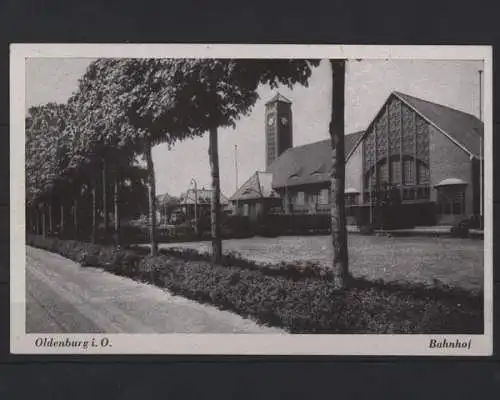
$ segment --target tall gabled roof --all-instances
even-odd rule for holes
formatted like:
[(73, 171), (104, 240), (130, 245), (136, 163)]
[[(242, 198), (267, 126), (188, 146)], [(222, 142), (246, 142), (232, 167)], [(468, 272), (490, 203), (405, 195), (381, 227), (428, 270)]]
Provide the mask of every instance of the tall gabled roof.
[(240, 200), (247, 200), (263, 198), (270, 198), (276, 195), (273, 191), (272, 186), (272, 174), (267, 172), (256, 171), (230, 198), (231, 201)]
[(282, 102), (290, 104), (292, 104), (292, 102), (284, 96), (278, 92), (274, 97), (269, 100), (266, 104), (267, 105), (271, 103), (278, 102)]
[[(445, 106), (405, 94), (394, 90), (381, 108), (381, 111), (394, 95), (419, 115), (445, 135), (459, 147), (471, 156), (480, 158), (481, 154), (480, 146), (484, 131), (484, 126), (483, 122), (473, 115)], [(347, 158), (351, 155), (364, 138), (360, 137), (358, 141), (353, 148)], [(380, 113), (379, 111), (374, 120), (375, 121)], [(372, 120), (369, 126), (373, 124)]]
[[(331, 158), (332, 154), (331, 143), (330, 139), (329, 139), (288, 149), (276, 160), (270, 165), (267, 171), (273, 174), (273, 179), (272, 186), (277, 187), (292, 186), (315, 183), (319, 183), (329, 181), (332, 162)], [(345, 135), (345, 155), (349, 154), (351, 150), (361, 136), (363, 135), (364, 131)]]
[(483, 122), (473, 115), (445, 106), (418, 98), (399, 92), (393, 92), (394, 95), (400, 99), (430, 123), (440, 130), (464, 150), (475, 157), (480, 157), (480, 142), (479, 137), (483, 138), (484, 126)]

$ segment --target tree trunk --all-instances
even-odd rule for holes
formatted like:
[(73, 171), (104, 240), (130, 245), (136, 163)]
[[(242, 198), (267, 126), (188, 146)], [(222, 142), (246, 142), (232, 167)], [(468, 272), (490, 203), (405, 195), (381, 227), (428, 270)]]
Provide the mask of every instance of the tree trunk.
[(40, 211), (39, 213), (38, 209), (35, 209), (36, 224), (35, 228), (36, 230), (35, 234), (36, 232), (37, 235), (41, 233), (40, 230)]
[(120, 243), (120, 226), (119, 205), (119, 182), (118, 178), (116, 178), (114, 184), (114, 225), (115, 241), (115, 245), (119, 245)]
[(345, 60), (330, 60), (332, 73), (332, 95), (331, 112), (330, 133), (332, 149), (331, 192), (333, 198), (331, 202), (331, 226), (333, 253), (334, 286), (339, 289), (347, 287), (348, 273), (348, 257), (347, 236), (344, 195), (345, 187), (345, 164), (344, 141), (344, 106), (345, 84)]
[(147, 164), (148, 178), (148, 191), (149, 213), (150, 244), (151, 248), (150, 255), (154, 257), (157, 253), (158, 247), (156, 240), (156, 236), (155, 234), (156, 228), (156, 196), (155, 175), (153, 162), (152, 158), (151, 143), (148, 142), (146, 145), (145, 155)]
[(32, 211), (30, 207), (26, 205), (25, 206), (25, 229), (26, 233), (33, 233), (32, 215)]
[(105, 158), (103, 158), (102, 165), (102, 198), (103, 206), (102, 204), (103, 216), (103, 223), (104, 235), (106, 239), (108, 235), (108, 214), (107, 191), (107, 162)]
[(47, 233), (46, 226), (46, 217), (45, 206), (42, 211), (42, 235), (45, 239)]
[(92, 190), (92, 243), (96, 243), (97, 229), (97, 221), (96, 200), (96, 189), (95, 185), (93, 185)]
[(73, 221), (75, 238), (77, 239), (78, 237), (78, 199), (76, 198), (75, 197), (74, 202)]
[(52, 205), (52, 201), (50, 201), (49, 206), (49, 235), (52, 235), (53, 233), (53, 220)]
[(60, 209), (60, 229), (59, 236), (60, 234), (61, 238), (64, 233), (65, 224), (64, 217), (64, 204), (61, 198)]
[(212, 182), (211, 205), (211, 224), (212, 246), (212, 261), (215, 263), (220, 263), (222, 259), (222, 243), (220, 235), (220, 184), (219, 169), (218, 146), (218, 135), (217, 128), (211, 128), (209, 134), (209, 156), (211, 168)]

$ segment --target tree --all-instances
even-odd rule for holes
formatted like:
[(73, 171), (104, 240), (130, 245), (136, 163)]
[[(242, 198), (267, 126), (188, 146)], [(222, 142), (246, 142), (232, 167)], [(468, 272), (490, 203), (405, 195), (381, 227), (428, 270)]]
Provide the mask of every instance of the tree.
[[(141, 151), (137, 144), (136, 133), (126, 117), (119, 109), (119, 101), (113, 97), (117, 92), (111, 74), (119, 65), (119, 60), (107, 59), (91, 63), (80, 80), (78, 90), (70, 100), (74, 112), (73, 139), (74, 157), (79, 157), (80, 166), (84, 165), (84, 170), (80, 169), (79, 173), (95, 177), (91, 183), (92, 189), (92, 211), (93, 231), (92, 236), (95, 241), (97, 225), (96, 210), (96, 189), (100, 180), (104, 232), (107, 239), (109, 232), (108, 223), (111, 206), (113, 211), (115, 242), (118, 242), (119, 235), (120, 205), (120, 194), (123, 188), (122, 183), (133, 166), (137, 154)], [(112, 196), (107, 195), (112, 187)], [(82, 165), (82, 158), (86, 161)]]
[(121, 132), (105, 129), (117, 141), (131, 147), (144, 154), (148, 168), (151, 254), (156, 254), (155, 228), (156, 224), (155, 179), (151, 148), (158, 143), (166, 143), (171, 147), (176, 141), (210, 132), (209, 151), (212, 174), (212, 233), (214, 261), (219, 262), (222, 252), (220, 233), (220, 186), (219, 181), (217, 132), (220, 127), (234, 126), (237, 119), (247, 114), (258, 98), (257, 87), (262, 83), (275, 87), (279, 84), (291, 85), (298, 83), (306, 85), (313, 66), (318, 65), (319, 61), (291, 60), (271, 60), (159, 59), (101, 59), (92, 63), (87, 72), (87, 85), (98, 85), (99, 91), (91, 100), (100, 104), (101, 113), (93, 121), (99, 127), (119, 124)]
[[(60, 178), (62, 172), (65, 168), (68, 161), (68, 144), (63, 133), (67, 122), (68, 108), (63, 104), (49, 103), (45, 105), (29, 108), (26, 120), (26, 137), (25, 154), (26, 160), (25, 177), (27, 206), (37, 210), (36, 212), (41, 211), (42, 225), (44, 226), (48, 212), (49, 231), (52, 235), (55, 226), (53, 209), (57, 202), (61, 208), (59, 223), (60, 227), (64, 225), (63, 199), (62, 195), (64, 183)], [(41, 203), (41, 209), (37, 206)], [(43, 229), (45, 235), (47, 230)]]
[[(257, 89), (260, 84), (269, 84), (272, 88), (282, 84), (291, 87), (297, 83), (306, 85), (311, 74), (311, 68), (319, 64), (319, 60), (263, 60), (241, 59), (177, 59), (175, 60), (165, 60), (166, 68), (163, 82), (169, 89), (164, 93), (168, 110), (162, 113), (163, 118), (167, 118), (170, 132), (186, 132), (190, 135), (202, 135), (209, 132), (209, 153), (212, 181), (211, 216), (212, 248), (212, 258), (215, 263), (220, 263), (222, 255), (222, 244), (220, 232), (220, 189), (218, 143), (218, 129), (222, 127), (234, 127), (237, 120), (250, 112), (258, 97)], [(161, 125), (161, 117), (155, 120)]]
[(344, 193), (345, 189), (345, 164), (344, 141), (344, 111), (345, 79), (345, 60), (330, 59), (332, 78), (332, 94), (330, 132), (332, 151), (331, 190), (333, 198), (331, 204), (331, 227), (333, 255), (334, 286), (340, 289), (346, 287), (348, 278), (348, 257), (347, 236)]
[(170, 223), (173, 211), (181, 204), (179, 197), (168, 195), (170, 194), (165, 194), (158, 197), (158, 206), (160, 209), (160, 214), (162, 217), (163, 222), (167, 224)]
[(190, 130), (175, 129), (175, 106), (170, 104), (176, 100), (175, 82), (168, 78), (169, 74), (175, 74), (170, 60), (160, 59), (99, 59), (90, 65), (81, 86), (90, 92), (86, 102), (90, 104), (89, 111), (94, 110), (92, 125), (100, 131), (101, 142), (106, 144), (105, 148), (119, 147), (129, 149), (144, 156), (148, 170), (149, 208), (149, 219), (151, 255), (155, 255), (157, 251), (157, 244), (155, 236), (156, 222), (156, 187), (152, 151), (153, 146), (160, 143), (166, 143), (170, 146), (191, 134)]

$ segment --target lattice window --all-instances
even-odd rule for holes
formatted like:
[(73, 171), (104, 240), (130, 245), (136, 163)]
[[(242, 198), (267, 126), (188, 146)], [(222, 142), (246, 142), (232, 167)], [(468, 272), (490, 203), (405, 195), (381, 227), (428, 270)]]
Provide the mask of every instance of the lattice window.
[(369, 169), (374, 165), (375, 161), (374, 159), (375, 155), (375, 147), (374, 134), (373, 130), (371, 131), (370, 131), (365, 140), (363, 143), (364, 159), (364, 169), (365, 171)]
[(404, 185), (412, 185), (416, 184), (415, 179), (414, 163), (413, 159), (405, 159), (403, 163)]
[(452, 207), (452, 211), (454, 215), (460, 215), (465, 213), (464, 194), (463, 192), (458, 192), (453, 199)]
[(417, 115), (416, 122), (417, 134), (416, 138), (417, 142), (416, 147), (416, 152), (417, 158), (428, 162), (429, 158), (429, 125), (424, 119)]
[(387, 151), (388, 144), (387, 129), (387, 117), (388, 119), (387, 113), (384, 113), (376, 123), (377, 135), (377, 141), (376, 145), (377, 149), (377, 161), (387, 157), (388, 156)]
[(403, 104), (402, 106), (403, 130), (402, 132), (403, 136), (403, 153), (409, 155), (414, 155), (414, 128), (415, 130), (413, 119), (414, 112), (410, 108)]
[(391, 176), (392, 184), (398, 185), (401, 184), (401, 163), (399, 159), (395, 159), (391, 160)]
[(382, 185), (382, 183), (389, 182), (388, 167), (387, 161), (385, 160), (378, 165), (378, 180)]
[(417, 199), (424, 199), (428, 200), (430, 196), (430, 188), (428, 187), (421, 187), (417, 189)]
[(400, 129), (401, 125), (400, 100), (393, 100), (389, 105), (389, 146), (390, 154), (400, 154)]
[(430, 172), (428, 166), (421, 162), (419, 162), (417, 167), (418, 169), (418, 183), (421, 184), (429, 184), (430, 178)]

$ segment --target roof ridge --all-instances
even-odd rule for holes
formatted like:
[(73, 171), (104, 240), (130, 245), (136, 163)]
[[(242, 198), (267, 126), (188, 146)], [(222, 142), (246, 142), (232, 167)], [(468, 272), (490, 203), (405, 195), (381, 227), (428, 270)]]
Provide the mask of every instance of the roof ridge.
[(468, 116), (472, 117), (482, 122), (478, 117), (473, 114), (442, 104), (428, 100), (405, 93), (398, 91), (393, 91), (392, 93), (398, 96), (402, 95), (410, 98), (430, 104), (436, 106), (440, 107), (445, 108), (452, 111), (461, 113)]
[[(327, 139), (323, 139), (313, 142), (307, 143), (289, 148), (283, 153), (283, 154), (288, 151), (296, 149), (303, 148), (307, 146), (316, 145), (323, 142), (330, 142), (331, 139), (329, 138), (325, 138)], [(362, 130), (361, 130), (345, 134), (344, 137), (352, 135), (359, 135), (364, 133), (366, 131)]]
[(271, 103), (279, 101), (292, 104), (292, 103), (293, 102), (283, 95), (278, 91), (270, 100), (265, 103), (266, 105)]

